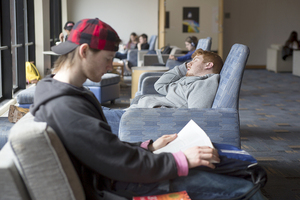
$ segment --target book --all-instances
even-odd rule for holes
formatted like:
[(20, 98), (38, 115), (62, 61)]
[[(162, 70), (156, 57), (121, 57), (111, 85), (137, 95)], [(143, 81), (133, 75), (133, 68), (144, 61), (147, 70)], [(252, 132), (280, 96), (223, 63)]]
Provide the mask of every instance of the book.
[(190, 198), (187, 193), (186, 191), (182, 191), (180, 192), (171, 193), (160, 195), (149, 196), (137, 197), (133, 197), (133, 200), (190, 200)]
[(164, 147), (161, 148), (153, 152), (154, 153), (158, 154), (163, 152), (174, 153), (180, 151), (185, 151), (185, 150), (194, 146), (207, 146), (213, 148), (214, 148), (212, 143), (210, 139), (204, 131), (192, 120), (190, 120), (177, 135), (178, 135), (177, 138)]

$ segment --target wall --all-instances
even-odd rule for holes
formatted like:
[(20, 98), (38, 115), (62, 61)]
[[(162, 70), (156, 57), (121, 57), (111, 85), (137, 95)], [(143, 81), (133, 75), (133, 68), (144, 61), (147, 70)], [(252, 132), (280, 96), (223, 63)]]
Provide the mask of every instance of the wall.
[[(205, 38), (209, 36), (212, 37), (212, 50), (218, 50), (218, 31), (216, 26), (218, 17), (218, 0), (166, 0), (166, 11), (170, 11), (170, 28), (166, 29), (166, 44), (174, 45), (186, 50), (184, 43), (185, 39), (189, 36), (195, 35), (198, 39)], [(183, 7), (199, 7), (200, 29), (200, 33), (182, 33)]]
[(127, 43), (131, 32), (135, 32), (139, 35), (143, 33), (147, 34), (149, 39), (151, 35), (158, 35), (158, 0), (129, 0), (125, 1), (121, 0), (68, 0), (68, 14), (69, 20), (77, 21), (84, 18), (93, 18), (97, 17), (101, 20), (109, 24), (116, 30), (123, 42)]
[[(284, 44), (288, 37), (291, 31), (296, 30), (300, 35), (300, 11), (299, 13), (300, 4), (300, 0), (224, 0), (224, 57), (228, 54), (232, 45), (235, 43), (241, 43), (250, 47), (250, 54), (247, 65), (266, 65), (266, 56), (267, 48), (272, 44)], [(226, 15), (230, 15), (229, 19)]]

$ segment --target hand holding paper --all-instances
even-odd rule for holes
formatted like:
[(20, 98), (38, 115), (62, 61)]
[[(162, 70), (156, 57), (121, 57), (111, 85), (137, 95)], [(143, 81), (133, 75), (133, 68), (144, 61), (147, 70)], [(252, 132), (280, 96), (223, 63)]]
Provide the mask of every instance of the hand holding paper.
[(179, 132), (177, 138), (164, 147), (160, 148), (152, 153), (160, 153), (165, 152), (174, 153), (180, 151), (184, 152), (188, 162), (190, 168), (198, 166), (207, 166), (211, 168), (216, 167), (211, 163), (216, 163), (220, 162), (220, 160), (217, 152), (214, 148), (209, 137), (207, 135), (193, 120), (190, 120), (186, 126)]
[(180, 151), (183, 151), (191, 147), (198, 146), (208, 146), (212, 148), (214, 148), (209, 137), (207, 135), (193, 120), (190, 120), (187, 124), (177, 135), (178, 135), (176, 139), (169, 143), (168, 145), (153, 152), (154, 153), (168, 152), (173, 153)]
[(164, 135), (159, 138), (151, 145), (148, 146), (149, 150), (153, 152), (154, 151), (162, 148), (163, 147), (164, 147), (169, 143), (175, 139), (177, 138), (177, 134), (172, 134), (170, 135)]

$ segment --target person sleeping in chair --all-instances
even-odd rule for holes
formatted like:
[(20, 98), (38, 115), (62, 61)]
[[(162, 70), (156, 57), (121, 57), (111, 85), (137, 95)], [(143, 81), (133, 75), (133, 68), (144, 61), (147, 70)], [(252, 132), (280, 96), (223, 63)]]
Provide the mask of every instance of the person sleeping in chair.
[(154, 86), (155, 90), (160, 94), (165, 96), (151, 95), (146, 95), (141, 97), (137, 104), (130, 105), (130, 108), (155, 108), (159, 107), (178, 108), (209, 108), (211, 107), (218, 88), (220, 76), (219, 74), (223, 66), (223, 62), (220, 56), (215, 53), (198, 49), (192, 55), (193, 60), (190, 62), (182, 64), (164, 73), (157, 81)]

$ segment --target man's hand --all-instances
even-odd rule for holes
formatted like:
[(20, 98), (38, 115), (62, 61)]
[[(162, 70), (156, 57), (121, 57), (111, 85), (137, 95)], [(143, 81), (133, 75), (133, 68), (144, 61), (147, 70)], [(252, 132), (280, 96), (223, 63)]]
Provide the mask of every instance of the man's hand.
[(154, 142), (150, 145), (148, 147), (149, 150), (153, 152), (154, 151), (159, 149), (165, 146), (176, 138), (177, 138), (177, 134), (176, 133), (174, 134), (168, 135), (164, 135), (159, 138)]
[(219, 163), (220, 161), (219, 157), (218, 152), (217, 150), (209, 147), (202, 147), (196, 146), (191, 148), (190, 148), (185, 151), (184, 152), (185, 155), (188, 162), (189, 168), (193, 168), (199, 166), (206, 166), (211, 168), (213, 169), (216, 167), (211, 163)]
[(64, 39), (64, 34), (62, 33), (61, 32), (59, 36), (60, 42), (65, 42), (63, 41)]
[(139, 43), (137, 45), (138, 50), (141, 50), (141, 45), (143, 44)]

